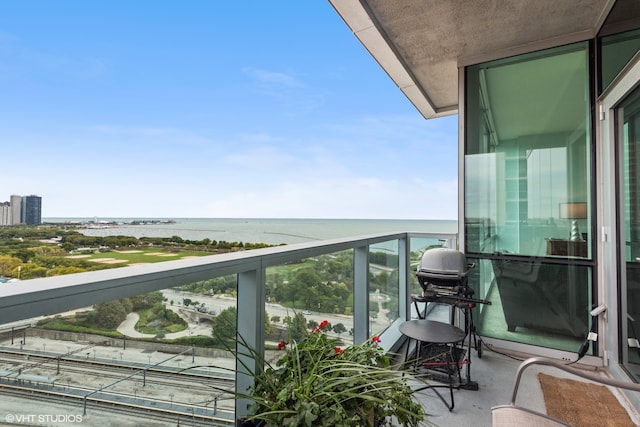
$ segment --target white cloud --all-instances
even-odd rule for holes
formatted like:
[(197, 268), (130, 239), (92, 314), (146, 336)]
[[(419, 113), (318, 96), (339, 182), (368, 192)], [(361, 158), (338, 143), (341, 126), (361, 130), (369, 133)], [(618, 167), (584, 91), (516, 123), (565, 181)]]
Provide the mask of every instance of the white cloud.
[(291, 75), (279, 72), (270, 71), (251, 67), (244, 67), (243, 72), (255, 79), (258, 82), (265, 85), (284, 87), (300, 87), (304, 86), (301, 82)]
[(129, 144), (134, 141), (138, 144), (152, 143), (155, 147), (159, 144), (184, 145), (210, 145), (213, 141), (196, 133), (196, 132), (184, 129), (168, 127), (131, 127), (108, 125), (93, 125), (85, 128), (86, 131), (97, 136), (117, 137), (116, 141), (121, 140), (127, 141), (131, 150), (136, 147)]
[[(261, 146), (229, 154), (223, 157), (223, 161), (228, 167), (254, 174), (263, 173), (273, 173), (284, 172), (298, 167), (299, 160), (294, 155), (284, 152), (273, 146)], [(269, 179), (277, 179), (275, 176)]]
[[(293, 73), (276, 72), (252, 67), (244, 67), (243, 72), (251, 78), (253, 92), (249, 92), (245, 102), (264, 107), (264, 115), (275, 115), (279, 114), (290, 117), (294, 116), (298, 117), (303, 112), (314, 111), (325, 102), (323, 91), (308, 85), (303, 81), (295, 77)], [(263, 104), (256, 98), (256, 94), (263, 96), (269, 104)]]

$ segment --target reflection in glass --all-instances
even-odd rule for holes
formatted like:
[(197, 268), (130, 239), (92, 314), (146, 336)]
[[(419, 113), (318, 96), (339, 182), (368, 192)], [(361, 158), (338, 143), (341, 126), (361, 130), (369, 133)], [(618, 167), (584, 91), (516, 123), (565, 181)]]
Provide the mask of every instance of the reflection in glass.
[(603, 37), (599, 40), (602, 59), (599, 63), (601, 67), (600, 77), (601, 76), (600, 88), (602, 88), (601, 92), (605, 90), (631, 59), (640, 49), (640, 30), (632, 30)]
[(561, 218), (560, 205), (564, 203), (590, 203), (590, 122), (588, 58), (587, 44), (580, 44), (504, 59), (469, 67), (467, 71), (468, 89), (467, 129), (465, 153), (465, 205), (466, 251), (477, 253), (503, 253), (538, 256), (573, 256), (588, 258), (588, 253), (557, 254), (549, 251), (548, 240), (569, 240), (573, 221), (586, 235), (585, 249), (590, 247), (591, 216), (578, 219)]
[(635, 344), (639, 338), (640, 328), (640, 199), (638, 195), (640, 191), (640, 90), (636, 89), (622, 104), (620, 108), (621, 128), (622, 133), (619, 137), (619, 149), (623, 180), (620, 190), (619, 198), (624, 218), (624, 223), (622, 227), (624, 244), (620, 258), (627, 282), (622, 284), (623, 293), (626, 285), (626, 299), (622, 304), (622, 309), (626, 308), (626, 320), (624, 314), (621, 320), (624, 322), (622, 330), (627, 332), (620, 341), (628, 344), (624, 349), (624, 360), (628, 362), (637, 376), (640, 377), (640, 345)]
[[(465, 195), (465, 254), (476, 259), (477, 266), (468, 280), (477, 297), (492, 301), (492, 305), (477, 307), (474, 317), (482, 335), (575, 352), (586, 336), (592, 289), (591, 270), (592, 222), (591, 117), (588, 43), (582, 42), (466, 67), (465, 154), (464, 163)], [(584, 206), (585, 215), (568, 215), (565, 206)], [(540, 261), (554, 258), (554, 263)]]
[(475, 316), (478, 321), (480, 335), (575, 352), (586, 337), (590, 326), (591, 300), (589, 296), (591, 287), (591, 268), (583, 266), (545, 263), (540, 261), (478, 260), (477, 269), (485, 284), (486, 293), (485, 298), (491, 301), (491, 305), (480, 307), (482, 312)]

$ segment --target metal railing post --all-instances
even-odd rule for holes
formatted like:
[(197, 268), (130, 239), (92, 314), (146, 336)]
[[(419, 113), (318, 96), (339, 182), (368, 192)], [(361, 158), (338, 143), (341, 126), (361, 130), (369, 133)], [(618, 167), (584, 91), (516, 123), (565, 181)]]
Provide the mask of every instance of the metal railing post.
[(354, 336), (353, 334), (354, 343), (361, 343), (368, 340), (370, 332), (369, 323), (369, 246), (362, 246), (354, 249), (354, 308), (354, 317), (353, 321), (354, 327)]
[[(244, 393), (253, 385), (253, 374), (260, 371), (264, 368), (256, 358), (248, 356), (252, 351), (264, 358), (265, 322), (265, 270), (261, 265), (257, 269), (239, 273), (237, 280), (238, 291), (237, 304), (237, 333), (239, 338), (237, 342), (236, 377), (236, 391)], [(247, 406), (250, 402), (246, 399), (236, 399), (236, 417), (246, 416)], [(244, 347), (243, 343), (250, 347), (250, 350)]]

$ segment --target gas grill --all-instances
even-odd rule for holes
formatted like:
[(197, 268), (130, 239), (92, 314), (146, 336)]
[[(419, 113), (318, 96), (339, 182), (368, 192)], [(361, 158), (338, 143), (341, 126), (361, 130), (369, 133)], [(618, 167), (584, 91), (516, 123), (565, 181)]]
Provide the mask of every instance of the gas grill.
[(434, 248), (424, 252), (419, 266), (416, 275), (422, 289), (421, 295), (412, 297), (418, 316), (422, 318), (421, 312), (418, 308), (417, 303), (433, 302), (451, 305), (463, 309), (473, 308), (477, 304), (492, 304), (487, 300), (473, 298), (474, 290), (468, 284), (468, 274), (476, 265), (472, 263), (468, 263), (465, 255), (457, 250), (445, 248)]
[[(459, 343), (464, 346), (464, 341), (468, 338), (468, 353), (471, 352), (472, 343), (477, 352), (478, 357), (482, 357), (482, 344), (478, 338), (473, 320), (473, 308), (478, 304), (492, 304), (487, 300), (474, 298), (474, 291), (468, 284), (468, 277), (475, 264), (468, 262), (465, 255), (457, 250), (446, 248), (434, 248), (424, 252), (419, 266), (416, 273), (417, 278), (422, 289), (422, 294), (411, 297), (420, 319), (425, 319), (427, 303), (445, 304), (452, 307), (450, 323), (454, 325), (456, 318), (456, 308), (461, 311), (464, 321), (464, 337)], [(470, 380), (470, 356), (466, 351), (460, 354), (460, 359), (454, 365), (459, 369), (462, 364), (466, 364), (466, 381), (457, 385), (461, 389), (478, 390), (478, 384)], [(426, 305), (421, 309), (418, 305), (422, 303)], [(451, 370), (451, 362), (445, 369)], [(416, 358), (421, 359), (422, 355), (418, 353)], [(455, 343), (452, 350), (457, 350)], [(444, 350), (451, 352), (446, 346)], [(466, 356), (466, 361), (462, 359)]]
[[(475, 264), (467, 262), (466, 256), (462, 253), (456, 250), (445, 248), (434, 248), (424, 252), (419, 266), (416, 275), (422, 289), (422, 298), (437, 300), (441, 298), (446, 298), (449, 303), (456, 303), (471, 299), (474, 292), (468, 285), (468, 277), (469, 273)], [(472, 302), (478, 303), (482, 301), (474, 299)]]

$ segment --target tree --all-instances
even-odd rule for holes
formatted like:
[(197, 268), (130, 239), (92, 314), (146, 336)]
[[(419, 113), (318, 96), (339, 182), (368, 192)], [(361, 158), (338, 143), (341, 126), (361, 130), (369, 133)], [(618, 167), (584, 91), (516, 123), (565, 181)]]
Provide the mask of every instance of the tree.
[(229, 344), (234, 341), (235, 341), (237, 333), (237, 311), (236, 307), (232, 306), (221, 311), (219, 315), (212, 319), (212, 336), (222, 342)]
[(11, 275), (13, 270), (22, 264), (21, 259), (13, 256), (2, 255), (4, 256), (0, 256), (0, 277), (5, 277)]
[(265, 317), (264, 315), (265, 323), (265, 336), (270, 336), (274, 331), (274, 327), (270, 321), (268, 314), (265, 309)]
[(309, 308), (317, 306), (318, 288), (322, 283), (321, 279), (315, 271), (311, 268), (304, 268), (296, 272), (290, 281), (281, 283), (273, 289), (273, 297), (279, 301), (286, 302), (291, 301), (294, 307), (299, 307), (301, 302), (305, 308)]
[(337, 324), (333, 326), (333, 331), (339, 336), (343, 333), (347, 331), (346, 327), (341, 323), (337, 323)]
[(77, 246), (74, 243), (70, 242), (63, 242), (60, 247), (66, 252), (70, 252), (74, 250)]
[(289, 330), (289, 335), (292, 340), (297, 341), (301, 340), (307, 333), (307, 329), (306, 320), (304, 316), (300, 313), (295, 313), (295, 314), (288, 324)]
[(120, 300), (126, 313), (130, 313), (134, 311), (133, 308), (133, 303), (130, 298), (125, 298)]
[(23, 263), (26, 263), (31, 259), (35, 257), (35, 251), (30, 249), (26, 249), (22, 248), (24, 249), (19, 249), (12, 253), (12, 257), (13, 256), (20, 259)]
[(306, 268), (298, 271), (294, 276), (293, 281), (296, 285), (305, 290), (310, 289), (319, 285), (323, 282), (320, 277), (315, 271), (310, 268)]
[(126, 313), (125, 309), (120, 301), (116, 300), (98, 304), (95, 307), (95, 316), (94, 318), (97, 325), (106, 329), (116, 329), (126, 318), (127, 313)]
[(47, 271), (47, 277), (57, 276), (71, 274), (79, 273), (87, 271), (86, 269), (80, 267), (70, 266), (59, 266), (51, 269)]
[[(42, 278), (47, 276), (47, 268), (37, 264), (29, 263), (21, 266), (20, 274), (19, 275), (22, 280), (37, 278)], [(17, 272), (18, 266), (13, 272), (13, 277), (18, 277), (18, 270)]]
[(163, 303), (166, 299), (163, 294), (159, 291), (155, 291), (135, 296), (130, 299), (133, 305), (132, 310), (137, 311), (153, 307), (159, 303)]

